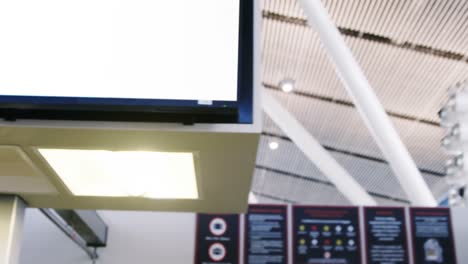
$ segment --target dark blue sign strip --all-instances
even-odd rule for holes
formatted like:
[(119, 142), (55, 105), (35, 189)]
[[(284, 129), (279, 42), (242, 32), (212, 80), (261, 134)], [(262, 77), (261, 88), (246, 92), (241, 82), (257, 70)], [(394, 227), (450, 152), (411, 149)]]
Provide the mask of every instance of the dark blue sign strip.
[(357, 207), (329, 207), (307, 206), (293, 206), (293, 263), (298, 264), (361, 264), (360, 244), (359, 211)]
[(420, 264), (435, 264), (439, 263), (450, 264), (456, 264), (455, 243), (454, 245), (453, 234), (451, 223), (450, 210), (447, 208), (410, 208), (411, 222), (411, 230), (413, 245), (414, 262)]
[(197, 227), (195, 249), (195, 264), (217, 264), (221, 263), (226, 264), (239, 264), (239, 215), (235, 214), (224, 214), (220, 215), (206, 214), (198, 214), (196, 226)]
[(409, 263), (409, 254), (406, 229), (405, 211), (404, 208), (384, 207), (368, 207), (364, 209), (364, 215), (366, 247), (367, 264), (405, 264)]
[(288, 259), (287, 210), (287, 206), (277, 205), (250, 205), (248, 212), (245, 216), (245, 249), (245, 264), (288, 264)]

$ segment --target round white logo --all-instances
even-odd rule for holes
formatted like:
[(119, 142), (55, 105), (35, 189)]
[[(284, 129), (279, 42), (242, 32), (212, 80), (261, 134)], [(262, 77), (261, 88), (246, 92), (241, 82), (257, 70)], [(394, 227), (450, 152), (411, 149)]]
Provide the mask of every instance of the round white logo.
[(224, 219), (220, 218), (215, 218), (210, 222), (209, 227), (211, 233), (216, 236), (220, 236), (224, 234), (227, 230), (227, 224)]
[(216, 261), (216, 262), (220, 261), (224, 259), (226, 255), (226, 250), (224, 246), (220, 243), (213, 243), (209, 248), (209, 257), (210, 257), (212, 261)]

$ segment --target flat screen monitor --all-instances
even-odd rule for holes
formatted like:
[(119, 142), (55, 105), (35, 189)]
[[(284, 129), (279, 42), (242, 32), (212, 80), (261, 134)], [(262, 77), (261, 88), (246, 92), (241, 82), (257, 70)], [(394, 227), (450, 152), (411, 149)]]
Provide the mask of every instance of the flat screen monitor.
[(253, 1), (247, 0), (0, 0), (0, 117), (13, 120), (22, 119), (102, 120), (117, 121), (152, 121), (228, 123), (252, 123), (253, 69)]

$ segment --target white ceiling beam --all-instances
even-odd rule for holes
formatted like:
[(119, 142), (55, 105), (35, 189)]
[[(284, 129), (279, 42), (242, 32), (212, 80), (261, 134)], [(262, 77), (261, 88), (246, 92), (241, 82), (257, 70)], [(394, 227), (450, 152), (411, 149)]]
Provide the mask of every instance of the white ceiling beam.
[(262, 105), (263, 109), (268, 115), (296, 145), (305, 155), (309, 160), (313, 162), (339, 191), (354, 205), (360, 205), (373, 206), (378, 204), (367, 192), (330, 154), (302, 125), (298, 120), (263, 88), (262, 101)]
[(408, 198), (413, 205), (422, 206), (436, 206), (437, 203), (429, 188), (399, 136), (392, 123), (371, 87), (363, 72), (349, 49), (340, 33), (330, 18), (327, 11), (320, 0), (301, 0), (303, 8), (308, 18), (308, 21), (311, 26), (320, 36), (322, 43), (330, 58), (334, 63), (336, 70), (358, 110), (382, 152), (386, 158), (399, 181)]

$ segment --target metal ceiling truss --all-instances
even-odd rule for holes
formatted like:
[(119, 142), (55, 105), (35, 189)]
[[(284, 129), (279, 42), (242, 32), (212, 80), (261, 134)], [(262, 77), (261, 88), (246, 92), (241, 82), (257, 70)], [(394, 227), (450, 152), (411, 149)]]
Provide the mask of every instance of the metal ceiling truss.
[[(305, 0), (301, 2), (308, 19), (301, 22), (303, 27), (311, 24), (320, 37), (323, 46), (341, 78), (339, 78), (345, 85), (346, 90), (354, 102), (339, 102), (348, 107), (356, 107), (379, 147), (388, 160), (388, 164), (392, 169), (401, 186), (408, 196), (412, 204), (434, 206), (436, 202), (424, 178), (401, 140), (386, 111), (382, 106), (357, 62), (343, 38), (343, 33), (368, 40), (382, 42), (386, 44), (393, 42), (362, 32), (340, 29), (336, 28), (323, 4), (320, 0)], [(265, 91), (263, 103), (264, 110), (270, 117), (292, 140), (307, 157), (319, 167), (333, 184), (338, 189), (354, 204), (363, 203), (375, 203), (375, 201), (335, 160), (296, 119)], [(402, 42), (401, 47), (415, 48), (420, 51), (425, 52), (429, 49), (421, 49), (414, 45), (407, 45)], [(408, 120), (406, 116), (392, 112), (394, 117), (402, 118)], [(333, 98), (316, 98), (323, 101), (333, 101)], [(445, 53), (430, 51), (437, 56), (444, 55)], [(419, 118), (412, 117), (410, 121), (417, 121)], [(355, 193), (359, 198), (353, 197), (350, 193)], [(268, 17), (271, 13), (264, 13), (264, 17)], [(414, 186), (421, 186), (415, 190)], [(401, 44), (395, 41), (395, 45)], [(346, 184), (342, 182), (346, 180)]]

